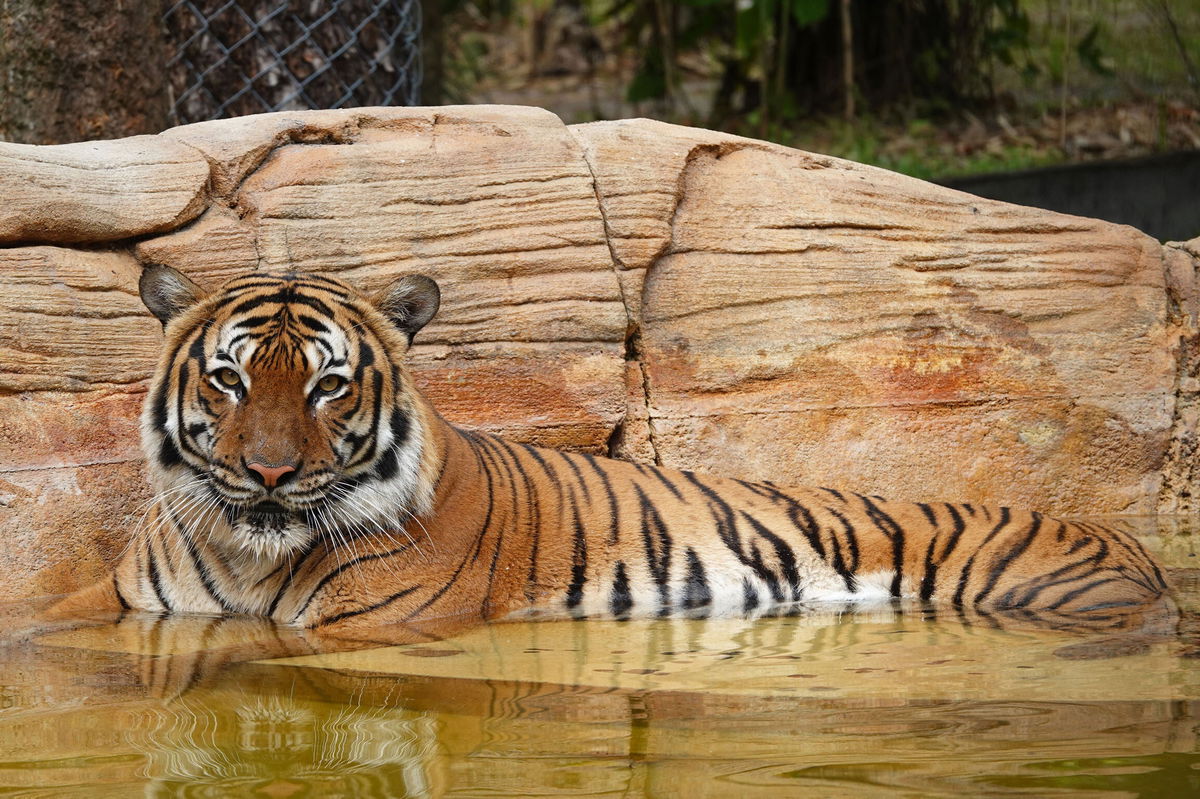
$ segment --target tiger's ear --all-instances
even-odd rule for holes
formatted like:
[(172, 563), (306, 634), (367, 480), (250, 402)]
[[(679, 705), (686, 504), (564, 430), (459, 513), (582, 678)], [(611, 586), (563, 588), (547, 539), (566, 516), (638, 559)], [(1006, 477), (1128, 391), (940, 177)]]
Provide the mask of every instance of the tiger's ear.
[(432, 279), (423, 275), (414, 274), (401, 277), (379, 292), (372, 298), (375, 305), (398, 327), (407, 335), (410, 345), (415, 334), (433, 318), (440, 305), (440, 291), (436, 282)]
[(165, 327), (170, 320), (205, 297), (206, 293), (195, 283), (178, 271), (168, 266), (157, 264), (148, 264), (144, 269), (139, 280), (139, 290), (142, 301), (151, 312)]

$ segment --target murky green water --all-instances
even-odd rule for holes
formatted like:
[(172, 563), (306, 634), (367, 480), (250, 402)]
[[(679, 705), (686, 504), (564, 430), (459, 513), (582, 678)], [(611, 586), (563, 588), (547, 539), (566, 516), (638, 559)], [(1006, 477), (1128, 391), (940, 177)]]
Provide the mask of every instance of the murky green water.
[(1061, 620), (1004, 619), (891, 607), (757, 619), (553, 622), (492, 625), (407, 644), (321, 640), (244, 619), (129, 617), (110, 623), (27, 636), (15, 635), (12, 605), (0, 657), (0, 793), (34, 796), (585, 796), (721, 797), (762, 796), (1200, 796), (1200, 537), (1175, 520), (1141, 523), (1178, 587), (1179, 619), (1150, 616), (1123, 630), (1062, 630)]

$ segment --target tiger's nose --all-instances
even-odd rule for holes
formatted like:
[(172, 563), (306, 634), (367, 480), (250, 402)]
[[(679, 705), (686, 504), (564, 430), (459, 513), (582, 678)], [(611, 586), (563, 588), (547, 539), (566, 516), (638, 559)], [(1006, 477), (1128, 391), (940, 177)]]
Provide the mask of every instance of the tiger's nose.
[(251, 461), (245, 464), (259, 482), (267, 488), (274, 488), (287, 482), (297, 471), (296, 466), (285, 463), (274, 466), (255, 461)]

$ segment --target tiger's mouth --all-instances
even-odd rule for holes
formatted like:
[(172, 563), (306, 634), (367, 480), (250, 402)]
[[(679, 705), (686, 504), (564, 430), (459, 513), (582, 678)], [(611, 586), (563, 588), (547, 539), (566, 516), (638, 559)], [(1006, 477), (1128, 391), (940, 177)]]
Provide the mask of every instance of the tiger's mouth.
[(278, 559), (306, 546), (315, 534), (303, 511), (291, 509), (273, 500), (265, 499), (254, 504), (240, 508), (230, 520), (235, 538), (239, 545), (260, 557)]
[(240, 510), (237, 520), (254, 531), (269, 532), (277, 531), (300, 518), (300, 514), (275, 501), (265, 500)]
[(294, 513), (294, 512), (275, 501), (270, 500), (266, 500), (249, 507), (244, 512), (248, 515), (258, 515), (269, 516), (286, 515)]

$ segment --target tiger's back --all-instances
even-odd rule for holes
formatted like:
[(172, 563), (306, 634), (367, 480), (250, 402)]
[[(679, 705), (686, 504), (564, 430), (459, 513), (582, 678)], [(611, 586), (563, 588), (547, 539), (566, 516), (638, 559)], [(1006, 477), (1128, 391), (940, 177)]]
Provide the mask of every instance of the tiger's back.
[[(1160, 570), (1135, 537), (1116, 529), (1049, 518), (1040, 513), (959, 503), (907, 503), (826, 488), (788, 488), (613, 461), (526, 449), (522, 472), (545, 471), (544, 493), (554, 496), (553, 506), (565, 509), (547, 527), (577, 530), (573, 552), (593, 557), (574, 558), (562, 605), (587, 614), (746, 613), (765, 607), (801, 602), (882, 600), (907, 597), (956, 605), (1074, 612), (1140, 604), (1159, 596), (1166, 587)], [(578, 503), (599, 492), (605, 499), (593, 523), (575, 527)], [(575, 468), (548, 470), (556, 462), (583, 461)], [(603, 534), (605, 519), (619, 519)]]
[[(1080, 612), (1141, 605), (1166, 590), (1161, 572), (1136, 538), (1116, 529), (1051, 519), (1035, 512), (951, 503), (902, 503), (830, 489), (788, 489), (515, 444), (496, 437), (451, 430), (453, 456), (473, 461), (456, 469), (463, 493), (482, 482), (491, 488), (469, 519), (455, 519), (473, 531), (469, 544), (450, 570), (450, 580), (475, 586), (477, 594), (469, 604), (487, 618), (507, 615), (613, 617), (686, 614), (745, 614), (803, 602), (876, 601), (905, 597), (972, 607)], [(402, 600), (404, 618), (429, 611), (444, 585), (436, 580)], [(429, 533), (433, 541), (448, 536), (435, 513)], [(438, 498), (438, 505), (457, 503), (450, 495)]]

